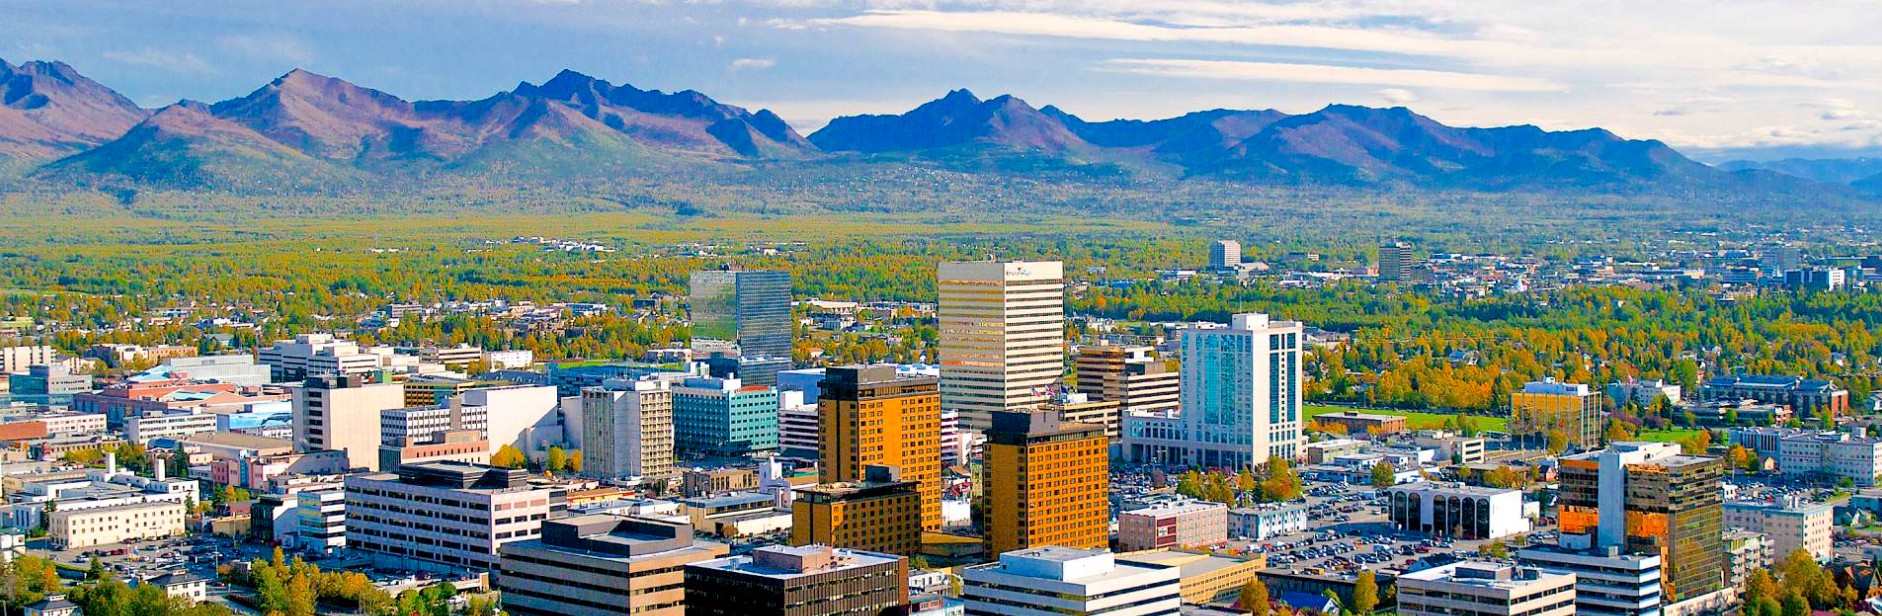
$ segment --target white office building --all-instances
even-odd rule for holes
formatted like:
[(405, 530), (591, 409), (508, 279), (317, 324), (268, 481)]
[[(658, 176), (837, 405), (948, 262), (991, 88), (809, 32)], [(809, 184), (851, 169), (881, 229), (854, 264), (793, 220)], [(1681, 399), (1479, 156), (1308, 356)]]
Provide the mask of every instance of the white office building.
[(515, 385), (465, 390), (460, 396), (461, 405), (486, 408), (488, 438), (492, 455), (504, 445), (512, 445), (524, 452), (535, 452), (566, 442), (560, 412), (561, 401), (556, 387), (547, 385)]
[(1520, 564), (1556, 573), (1573, 574), (1576, 580), (1575, 610), (1577, 614), (1596, 616), (1659, 616), (1662, 611), (1662, 564), (1659, 555), (1638, 555), (1625, 553), (1617, 546), (1584, 550), (1572, 550), (1554, 546), (1538, 546), (1519, 550), (1515, 556)]
[(124, 430), (126, 441), (138, 443), (148, 443), (151, 439), (184, 437), (205, 432), (216, 432), (220, 415), (183, 410), (181, 411), (152, 411), (126, 418)]
[(1235, 538), (1258, 541), (1307, 531), (1309, 519), (1308, 509), (1306, 503), (1270, 503), (1255, 507), (1235, 508), (1228, 511), (1228, 535)]
[(1784, 502), (1742, 501), (1724, 502), (1722, 527), (1729, 529), (1735, 528), (1762, 534), (1767, 537), (1773, 557), (1781, 560), (1797, 550), (1805, 550), (1816, 560), (1827, 561), (1834, 556), (1833, 536), (1836, 528), (1833, 504), (1805, 502), (1793, 497)]
[(1000, 554), (998, 562), (969, 567), (962, 571), (962, 597), (967, 614), (998, 616), (1077, 616), (1102, 614), (1108, 616), (1159, 616), (1176, 614), (1182, 604), (1179, 567), (1117, 560), (1109, 551), (1043, 547)]
[(990, 426), (990, 412), (1033, 409), (1047, 400), (1050, 390), (1061, 383), (1065, 356), (1063, 263), (1056, 262), (985, 262), (941, 263), (938, 268), (938, 349), (941, 366), (940, 387), (942, 408), (959, 412), (965, 429), (983, 431)]
[(272, 346), (261, 350), (258, 355), (259, 362), (270, 367), (271, 379), (276, 382), (297, 381), (313, 376), (327, 376), (347, 374), (364, 374), (380, 369), (384, 363), (383, 354), (363, 351), (356, 342), (334, 338), (331, 334), (310, 333), (297, 335), (295, 339), (279, 341)]
[(1237, 314), (1229, 327), (1184, 329), (1180, 334), (1182, 354), (1181, 410), (1179, 415), (1132, 413), (1123, 418), (1123, 456), (1132, 462), (1229, 468), (1242, 468), (1265, 464), (1271, 455), (1292, 461), (1305, 454), (1301, 410), (1301, 347), (1304, 327), (1300, 322), (1272, 321), (1264, 314)]
[(1528, 532), (1531, 528), (1530, 521), (1525, 517), (1522, 491), (1433, 482), (1418, 482), (1389, 488), (1388, 520), (1396, 527), (1408, 531), (1441, 536), (1474, 539), (1495, 539)]
[(1406, 616), (1573, 616), (1576, 612), (1576, 575), (1548, 572), (1540, 569), (1488, 563), (1466, 562), (1445, 565), (1402, 575), (1397, 578), (1398, 612)]
[(302, 491), (294, 495), (296, 502), (296, 546), (302, 549), (312, 549), (328, 552), (346, 547), (346, 494), (343, 489), (326, 489)]
[(818, 459), (820, 427), (817, 404), (804, 402), (805, 392), (794, 390), (780, 390), (778, 418), (779, 424), (779, 452), (780, 456), (810, 460)]
[(1860, 486), (1876, 485), (1877, 476), (1882, 476), (1882, 438), (1865, 437), (1836, 432), (1803, 432), (1779, 437), (1778, 472), (1787, 475), (1798, 475), (1835, 481), (1845, 478)]

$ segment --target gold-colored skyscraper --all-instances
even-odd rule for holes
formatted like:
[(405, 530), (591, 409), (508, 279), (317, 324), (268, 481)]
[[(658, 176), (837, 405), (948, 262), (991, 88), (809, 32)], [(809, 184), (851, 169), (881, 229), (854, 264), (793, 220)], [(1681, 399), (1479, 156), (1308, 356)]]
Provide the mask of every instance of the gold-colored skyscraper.
[(991, 428), (986, 432), (984, 478), (988, 543), (992, 554), (1047, 545), (1086, 549), (1108, 548), (1109, 529), (1108, 476), (1108, 443), (1103, 426), (1065, 421), (1052, 411), (1010, 412), (992, 412)]
[(939, 391), (936, 377), (899, 376), (894, 365), (834, 367), (827, 370), (819, 398), (820, 450), (821, 480), (826, 483), (863, 482), (866, 478), (866, 468), (874, 464), (901, 468), (901, 480), (915, 482), (921, 495), (922, 528), (935, 531), (941, 527), (940, 424)]

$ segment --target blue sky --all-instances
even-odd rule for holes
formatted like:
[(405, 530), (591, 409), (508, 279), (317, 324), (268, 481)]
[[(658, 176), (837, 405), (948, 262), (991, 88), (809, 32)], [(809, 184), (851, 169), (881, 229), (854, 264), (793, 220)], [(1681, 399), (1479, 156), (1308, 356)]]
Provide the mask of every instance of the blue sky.
[(361, 0), (229, 2), (225, 0), (0, 0), (9, 24), (0, 38), (0, 59), (62, 59), (147, 106), (236, 97), (297, 66), (410, 98), (472, 98), (547, 78), (563, 67), (646, 88), (699, 90), (728, 103), (773, 109), (807, 133), (837, 114), (898, 112), (962, 86), (985, 97), (1007, 92), (1093, 119), (1165, 117), (1203, 108), (1270, 108), (1303, 113), (1331, 103), (1408, 106), (1447, 123), (1469, 125), (1537, 124), (1552, 129), (1604, 126), (1629, 137), (1658, 138), (1692, 152), (1839, 154), (1882, 150), (1882, 14), (1872, 0), (1555, 0), (1334, 0), (1315, 2), (1246, 0)]

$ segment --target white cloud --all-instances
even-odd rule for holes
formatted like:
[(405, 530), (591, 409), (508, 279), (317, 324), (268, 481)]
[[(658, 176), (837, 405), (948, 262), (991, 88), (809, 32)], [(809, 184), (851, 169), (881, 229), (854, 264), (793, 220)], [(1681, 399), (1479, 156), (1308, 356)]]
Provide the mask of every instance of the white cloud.
[(111, 51), (101, 54), (105, 59), (128, 65), (151, 68), (178, 73), (206, 74), (214, 72), (213, 68), (194, 52), (173, 52), (147, 48), (135, 51)]
[(776, 65), (776, 60), (769, 58), (739, 58), (732, 61), (729, 67), (733, 70), (764, 70), (772, 68)]
[(1418, 97), (1415, 93), (1409, 90), (1401, 88), (1385, 88), (1375, 91), (1385, 102), (1394, 105), (1405, 105), (1417, 101)]
[(1149, 75), (1230, 80), (1250, 80), (1329, 84), (1380, 85), (1495, 92), (1553, 92), (1565, 90), (1564, 86), (1545, 80), (1521, 77), (1409, 69), (1387, 69), (1324, 65), (1177, 59), (1113, 59), (1102, 63), (1101, 70)]

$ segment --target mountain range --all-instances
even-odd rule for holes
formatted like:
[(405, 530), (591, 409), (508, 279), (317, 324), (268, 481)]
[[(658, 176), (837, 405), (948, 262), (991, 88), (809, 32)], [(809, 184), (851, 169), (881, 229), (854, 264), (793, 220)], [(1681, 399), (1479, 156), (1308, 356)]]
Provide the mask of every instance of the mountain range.
[(1714, 167), (1696, 162), (1658, 141), (1630, 140), (1601, 129), (1554, 132), (1531, 126), (1468, 128), (1448, 126), (1406, 109), (1336, 105), (1299, 115), (1270, 110), (1208, 110), (1167, 119), (1088, 121), (1052, 106), (1039, 108), (1011, 95), (985, 99), (961, 89), (902, 114), (839, 117), (806, 138), (770, 110), (749, 111), (692, 91), (669, 93), (620, 85), (571, 71), (477, 100), (414, 101), (297, 69), (240, 98), (211, 103), (185, 101), (150, 111), (59, 62), (0, 63), (0, 175), (24, 183), (269, 193), (401, 185), (392, 181), (485, 176), (552, 179), (570, 177), (660, 177), (706, 170), (902, 163), (971, 171), (1056, 168), (1180, 180), (1192, 178), (1271, 185), (1397, 186), (1434, 189), (1608, 191), (1849, 192), (1882, 187), (1882, 166), (1855, 167), (1832, 177), (1779, 165)]

